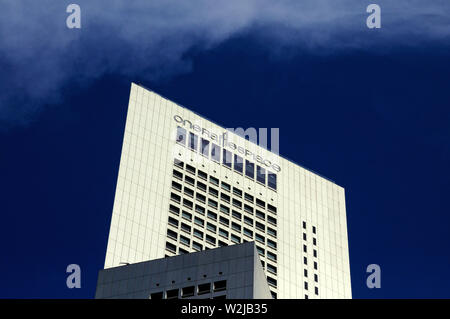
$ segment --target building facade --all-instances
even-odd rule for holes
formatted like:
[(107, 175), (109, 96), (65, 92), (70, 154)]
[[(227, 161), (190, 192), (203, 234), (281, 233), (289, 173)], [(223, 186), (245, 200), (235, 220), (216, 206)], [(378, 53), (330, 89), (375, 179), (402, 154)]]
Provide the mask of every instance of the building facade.
[(100, 270), (95, 298), (169, 299), (272, 299), (271, 295), (254, 241), (240, 244), (170, 257)]
[(131, 90), (120, 164), (105, 263), (105, 268), (117, 267), (122, 263), (135, 263), (247, 242), (254, 240), (273, 298), (351, 298), (351, 288), (344, 189), (333, 182), (265, 149), (177, 104), (133, 83)]

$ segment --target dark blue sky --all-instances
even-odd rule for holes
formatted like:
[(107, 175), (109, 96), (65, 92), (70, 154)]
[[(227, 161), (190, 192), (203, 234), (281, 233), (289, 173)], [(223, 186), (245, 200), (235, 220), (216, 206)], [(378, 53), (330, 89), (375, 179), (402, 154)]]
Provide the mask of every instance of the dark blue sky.
[[(353, 298), (448, 298), (450, 281), (450, 109), (450, 70), (448, 44), (434, 41), (417, 46), (387, 44), (374, 50), (362, 48), (323, 53), (290, 46), (275, 54), (268, 49), (264, 37), (243, 31), (206, 50), (194, 46), (182, 54), (182, 60), (190, 61), (189, 68), (166, 77), (150, 77), (147, 69), (127, 74), (111, 70), (91, 79), (69, 75), (49, 105), (41, 105), (37, 115), (30, 113), (31, 120), (22, 125), (11, 125), (0, 132), (1, 255), (0, 260), (0, 298), (90, 298), (94, 295), (98, 269), (103, 267), (131, 81), (139, 82), (166, 97), (226, 127), (280, 127), (280, 154), (335, 181), (346, 189), (347, 213)], [(382, 270), (381, 289), (371, 290), (365, 286), (365, 268), (372, 263), (380, 264)], [(69, 290), (66, 286), (66, 266), (72, 263), (80, 264), (82, 273), (82, 288)], [(0, 64), (7, 72), (0, 72), (0, 83), (10, 90), (9, 71), (13, 73), (17, 65), (0, 54)], [(9, 109), (21, 109), (32, 100), (16, 92), (15, 98), (5, 100)], [(136, 68), (134, 57), (130, 55), (119, 63)], [(92, 47), (77, 58), (89, 59), (95, 52)]]

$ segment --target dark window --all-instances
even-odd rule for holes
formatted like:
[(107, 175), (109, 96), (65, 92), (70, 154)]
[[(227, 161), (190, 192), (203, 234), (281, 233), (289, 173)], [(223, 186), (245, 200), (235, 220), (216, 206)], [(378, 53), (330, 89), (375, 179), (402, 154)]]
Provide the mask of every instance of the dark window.
[(314, 269), (317, 270), (318, 266), (317, 262), (314, 262)]
[(178, 203), (180, 203), (181, 199), (182, 198), (178, 195), (174, 193), (171, 193), (171, 199)]
[(209, 235), (206, 235), (206, 241), (214, 245), (216, 244), (216, 239), (213, 237)]
[(265, 231), (265, 225), (259, 222), (256, 222), (255, 224), (256, 228), (260, 230)]
[(212, 142), (211, 153), (211, 158), (212, 160), (217, 162), (220, 163), (220, 147), (217, 145), (213, 143)]
[(196, 199), (203, 203), (207, 202), (206, 201), (206, 196), (203, 195), (199, 193), (196, 194)]
[(307, 265), (307, 257), (304, 257), (303, 260), (304, 264)]
[(191, 232), (191, 228), (190, 226), (183, 223), (181, 223), (181, 230), (182, 230), (189, 233)]
[(240, 201), (233, 198), (232, 203), (233, 205), (238, 207), (241, 208), (242, 208), (242, 203)]
[(276, 214), (277, 212), (276, 206), (275, 208), (273, 205), (269, 204), (267, 206), (268, 211), (273, 213)]
[(208, 174), (200, 170), (198, 170), (198, 176), (203, 179), (206, 180), (208, 175), (206, 175)]
[(182, 168), (184, 168), (184, 163), (181, 161), (177, 159), (174, 159), (174, 164), (179, 167)]
[(198, 136), (195, 134), (191, 132), (189, 134), (189, 148), (192, 150), (197, 151), (198, 147)]
[(229, 215), (230, 209), (226, 206), (221, 204), (220, 207), (220, 211), (225, 214)]
[(191, 189), (187, 187), (184, 188), (184, 193), (189, 196), (192, 197), (194, 196), (194, 191)]
[(318, 282), (318, 275), (316, 274), (314, 274), (314, 281), (317, 282)]
[(205, 214), (205, 208), (197, 204), (195, 206), (195, 211), (200, 214), (203, 215)]
[(270, 252), (267, 252), (267, 255), (268, 259), (275, 261), (277, 260), (277, 256), (274, 254)]
[(303, 252), (307, 253), (307, 246), (305, 245), (303, 245)]
[(229, 226), (229, 220), (227, 218), (220, 216), (219, 221), (220, 223), (225, 225)]
[(313, 238), (313, 245), (317, 245), (317, 241), (316, 238)]
[(303, 233), (303, 240), (307, 241), (305, 240), (307, 240), (307, 236), (306, 233)]
[(176, 253), (176, 246), (170, 243), (166, 242), (166, 249), (174, 253)]
[(195, 237), (203, 239), (203, 232), (200, 231), (196, 229), (194, 229), (193, 233)]
[(209, 194), (214, 195), (212, 196), (218, 197), (219, 193), (217, 189), (210, 187), (209, 188)]
[(216, 292), (226, 290), (227, 283), (226, 280), (221, 280), (223, 281), (218, 281), (214, 282), (214, 292)]
[(244, 227), (244, 235), (248, 236), (253, 238), (253, 231), (250, 230)]
[(235, 154), (234, 157), (234, 170), (240, 173), (243, 173), (243, 158)]
[(253, 207), (249, 206), (251, 205), (244, 204), (244, 210), (249, 213), (252, 214), (253, 214)]
[(265, 202), (257, 198), (256, 201), (256, 203), (257, 205), (262, 207), (265, 208)]
[(180, 172), (176, 170), (173, 170), (173, 173), (174, 177), (179, 178), (177, 179), (181, 179), (183, 178), (183, 174)]
[(180, 248), (179, 249), (179, 254), (188, 254), (189, 252), (187, 250)]
[(178, 297), (178, 289), (174, 289), (166, 291), (166, 299), (177, 299)]
[(186, 146), (186, 129), (183, 128), (178, 126), (177, 129), (177, 133), (176, 142), (184, 146)]
[(226, 230), (219, 228), (219, 235), (228, 239), (228, 236), (229, 234)]
[(177, 215), (179, 215), (179, 210), (181, 210), (177, 207), (171, 204), (170, 203), (169, 210), (169, 211)]
[(232, 153), (229, 151), (225, 149), (223, 149), (223, 155), (222, 162), (223, 164), (231, 169), (232, 167)]
[(238, 224), (234, 222), (232, 222), (232, 226), (231, 226), (233, 230), (235, 230), (239, 232), (241, 231), (241, 226)]
[(242, 191), (234, 187), (233, 188), (233, 194), (237, 196), (242, 197)]
[(204, 226), (204, 220), (198, 217), (195, 217), (194, 219), (194, 223), (201, 226)]
[(177, 234), (177, 233), (169, 229), (167, 231), (167, 236), (175, 240), (177, 240), (178, 235)]
[(217, 220), (217, 214), (209, 210), (208, 209), (207, 216), (209, 218), (215, 220)]
[(157, 293), (152, 293), (150, 297), (152, 299), (163, 299), (163, 293), (161, 292), (155, 292)]
[(208, 157), (209, 159), (209, 145), (210, 145), (209, 141), (202, 138), (201, 141), (201, 150), (200, 150), (202, 155)]
[(193, 296), (194, 296), (195, 288), (195, 286), (188, 286), (190, 287), (186, 287), (182, 288), (182, 290), (181, 297), (183, 298), (187, 298)]
[(315, 287), (315, 294), (318, 295), (319, 295), (318, 287)]
[(240, 243), (240, 238), (237, 236), (233, 234), (231, 234), (231, 241), (235, 243)]
[(265, 238), (261, 235), (257, 233), (255, 233), (255, 237), (256, 241), (258, 241), (264, 244), (265, 244)]
[(272, 248), (275, 249), (277, 248), (276, 242), (273, 241), (269, 239), (267, 239), (267, 245)]
[(268, 222), (274, 224), (275, 226), (277, 222), (276, 219), (271, 216), (267, 216), (267, 220)]
[(266, 170), (263, 168), (259, 166), (257, 166), (257, 181), (264, 184), (266, 183)]
[(277, 268), (274, 266), (270, 264), (267, 264), (267, 269), (268, 271), (274, 273), (272, 274), (277, 274)]
[(269, 285), (276, 287), (277, 285), (277, 281), (275, 279), (268, 276), (267, 277), (267, 281)]
[(304, 289), (307, 290), (308, 290), (308, 282), (304, 282)]
[(223, 193), (221, 193), (221, 200), (225, 201), (229, 203), (230, 201), (230, 196)]
[(191, 209), (193, 208), (193, 202), (184, 198), (183, 201), (183, 205)]
[(314, 225), (312, 228), (313, 233), (316, 234), (316, 228)]
[(213, 199), (208, 199), (208, 205), (212, 207), (217, 209), (218, 205), (217, 201), (211, 200)]
[(222, 189), (223, 189), (229, 192), (230, 190), (231, 192), (231, 187), (228, 183), (222, 182), (221, 185)]
[(275, 292), (271, 291), (272, 299), (277, 299), (277, 294)]
[(244, 221), (245, 223), (250, 225), (253, 226), (253, 219), (250, 218), (246, 216), (244, 216)]
[(189, 176), (185, 176), (185, 182), (191, 185), (195, 185), (195, 180), (191, 177)]
[(276, 174), (269, 172), (268, 175), (268, 186), (273, 189), (276, 190), (277, 188), (277, 178)]
[(262, 248), (258, 246), (256, 247), (259, 254), (260, 255), (264, 257), (265, 255), (265, 250)]
[(181, 235), (180, 236), (180, 243), (184, 244), (188, 246), (190, 246), (190, 240), (188, 238)]
[(276, 230), (273, 229), (269, 227), (267, 227), (267, 233), (272, 236), (276, 238), (277, 235)]
[(206, 184), (205, 184), (201, 182), (197, 181), (197, 188), (198, 188), (203, 191), (206, 192), (207, 188)]
[(258, 210), (256, 210), (256, 217), (260, 218), (264, 220), (265, 220), (265, 214), (262, 212)]
[(182, 185), (174, 181), (172, 181), (172, 188), (177, 189), (175, 190), (181, 191), (182, 187)]
[(202, 245), (194, 241), (192, 243), (192, 248), (198, 251), (201, 251), (203, 247), (202, 246)]
[(192, 166), (188, 164), (186, 164), (186, 171), (195, 175), (196, 171), (195, 167)]
[(210, 182), (215, 185), (218, 186), (219, 186), (219, 180), (217, 178), (210, 176)]
[(246, 160), (245, 171), (246, 176), (252, 178), (253, 180), (254, 176), (254, 165), (255, 167), (254, 163), (250, 162), (251, 161)]
[(304, 269), (304, 277), (308, 277), (308, 273), (307, 269)]
[(240, 220), (241, 220), (242, 216), (242, 214), (234, 210), (232, 210), (232, 217), (237, 219)]
[(306, 222), (304, 221), (303, 220), (302, 225), (303, 229), (306, 229)]
[(313, 256), (316, 257), (317, 257), (317, 250), (314, 249), (313, 252)]
[(211, 289), (211, 283), (204, 283), (206, 284), (202, 284), (198, 285), (198, 288), (197, 295), (201, 295), (210, 293)]
[(168, 220), (169, 224), (174, 225), (172, 226), (178, 227), (178, 220), (171, 217), (169, 217)]
[(244, 196), (245, 200), (246, 200), (253, 203), (254, 199), (255, 198), (251, 195), (247, 193), (244, 193)]
[(208, 222), (207, 224), (207, 228), (206, 226), (207, 230), (214, 232), (215, 234), (217, 230), (217, 227), (214, 225)]
[(192, 220), (192, 214), (190, 214), (190, 213), (183, 210), (182, 212), (182, 216), (183, 218), (188, 220)]

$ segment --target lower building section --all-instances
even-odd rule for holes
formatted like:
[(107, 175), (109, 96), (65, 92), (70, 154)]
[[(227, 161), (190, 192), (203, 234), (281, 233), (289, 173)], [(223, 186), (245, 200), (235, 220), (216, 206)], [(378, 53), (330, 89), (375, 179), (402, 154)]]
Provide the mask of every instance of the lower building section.
[(222, 247), (199, 252), (180, 255), (100, 270), (95, 298), (176, 299), (174, 298), (195, 299), (271, 299), (272, 297), (254, 242), (248, 242), (242, 244)]

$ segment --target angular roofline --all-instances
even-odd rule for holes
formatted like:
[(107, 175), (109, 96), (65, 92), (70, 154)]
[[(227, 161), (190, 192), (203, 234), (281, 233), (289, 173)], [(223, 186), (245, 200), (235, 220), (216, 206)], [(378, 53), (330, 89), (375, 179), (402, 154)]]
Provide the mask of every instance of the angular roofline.
[[(197, 115), (202, 118), (203, 118), (220, 127), (224, 130), (227, 130), (222, 125), (196, 112), (189, 108), (185, 107), (169, 98), (168, 98), (149, 88), (137, 82), (131, 82), (134, 84), (148, 91), (152, 92), (165, 99), (175, 104), (180, 107), (189, 111)], [(281, 155), (282, 154), (276, 154), (278, 156), (304, 169), (323, 178), (332, 183), (343, 188), (343, 187), (339, 185), (333, 180), (315, 171), (300, 164), (293, 160)], [(269, 152), (274, 153), (272, 152), (268, 149), (252, 141), (248, 140), (250, 142), (264, 149)]]

